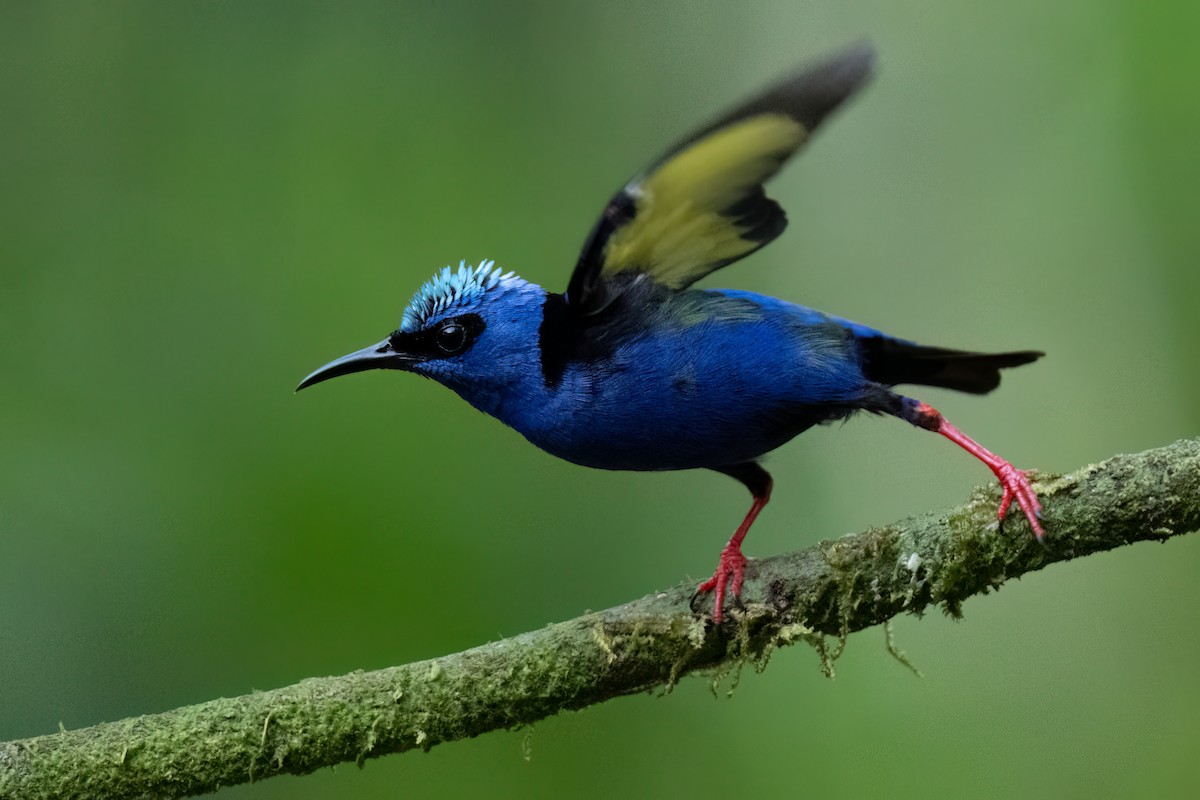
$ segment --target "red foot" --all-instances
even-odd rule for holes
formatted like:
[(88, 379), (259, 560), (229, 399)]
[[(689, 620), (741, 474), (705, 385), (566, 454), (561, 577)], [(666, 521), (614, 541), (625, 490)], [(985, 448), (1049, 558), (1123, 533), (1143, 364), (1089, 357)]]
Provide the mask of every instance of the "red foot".
[(921, 404), (940, 419), (937, 432), (959, 445), (982, 461), (997, 477), (1003, 488), (1003, 496), (997, 512), (998, 520), (1003, 521), (1014, 499), (1027, 519), (1037, 539), (1042, 542), (1045, 532), (1040, 523), (1041, 515), (1041, 505), (1028, 479), (1027, 472), (1016, 468), (1011, 463), (987, 450), (952, 425), (931, 408)]
[(694, 596), (714, 590), (714, 610), (712, 616), (714, 623), (720, 623), (727, 585), (732, 581), (730, 588), (733, 597), (738, 599), (742, 587), (747, 559), (741, 552), (740, 546), (731, 541), (721, 552), (717, 569), (712, 577), (699, 585)]
[(766, 482), (760, 494), (755, 494), (752, 506), (743, 521), (722, 551), (719, 560), (717, 569), (712, 577), (699, 585), (692, 598), (693, 603), (698, 596), (710, 591), (714, 591), (714, 607), (712, 618), (714, 623), (720, 623), (727, 584), (735, 601), (740, 597), (747, 560), (741, 550), (742, 541), (761, 510), (769, 501), (773, 485), (770, 477), (766, 475)]
[(1002, 522), (1014, 498), (1027, 518), (1036, 537), (1041, 541), (1045, 534), (1040, 522), (1041, 516), (1041, 505), (1028, 479), (1030, 470), (1019, 470), (1006, 462), (996, 474), (1004, 490), (1003, 496), (997, 512), (998, 519)]

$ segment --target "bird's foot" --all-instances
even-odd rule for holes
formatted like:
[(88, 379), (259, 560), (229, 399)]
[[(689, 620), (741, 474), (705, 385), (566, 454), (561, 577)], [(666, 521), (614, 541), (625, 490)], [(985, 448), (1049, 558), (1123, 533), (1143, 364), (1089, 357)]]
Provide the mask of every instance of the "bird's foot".
[(1027, 519), (1036, 538), (1041, 542), (1046, 534), (1040, 523), (1042, 516), (1042, 508), (1028, 477), (1031, 471), (1017, 469), (1010, 463), (999, 458), (999, 464), (988, 464), (999, 480), (1003, 489), (1003, 495), (997, 511), (998, 520), (1002, 523), (1014, 499)]
[(1002, 524), (1014, 499), (1023, 512), (1039, 542), (1044, 540), (1045, 532), (1041, 524), (1042, 514), (1041, 505), (1028, 477), (1030, 471), (1020, 470), (1006, 460), (988, 450), (946, 420), (937, 410), (925, 403), (901, 397), (903, 403), (900, 416), (916, 426), (938, 433), (954, 442), (981, 461), (990, 469), (1000, 482), (1003, 489), (1003, 495), (997, 511), (997, 518)]
[(1003, 495), (997, 511), (997, 518), (1002, 524), (1011, 505), (1015, 501), (1026, 517), (1034, 534), (1039, 541), (1043, 541), (1045, 532), (1040, 522), (1042, 515), (1041, 505), (1028, 477), (1029, 472), (1017, 468), (1006, 460), (983, 447), (942, 418), (938, 431), (974, 455), (990, 469), (999, 481), (1003, 489)]
[(740, 549), (740, 543), (729, 542), (722, 551), (716, 571), (712, 577), (699, 585), (691, 600), (693, 610), (695, 601), (700, 595), (710, 592), (714, 592), (714, 608), (712, 616), (713, 622), (719, 624), (722, 619), (722, 612), (727, 586), (735, 603), (741, 608), (740, 595), (743, 583), (747, 559)]

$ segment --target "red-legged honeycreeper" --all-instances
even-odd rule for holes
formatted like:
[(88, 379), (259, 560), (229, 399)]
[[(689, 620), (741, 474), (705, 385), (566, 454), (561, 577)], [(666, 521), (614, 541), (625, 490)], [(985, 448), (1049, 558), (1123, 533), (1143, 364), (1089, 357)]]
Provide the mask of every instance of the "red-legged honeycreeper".
[(844, 419), (858, 411), (889, 414), (954, 441), (989, 467), (1003, 485), (1000, 520), (1015, 499), (1038, 539), (1042, 537), (1039, 502), (1024, 472), (974, 442), (927, 404), (892, 391), (897, 384), (918, 384), (984, 395), (999, 386), (1000, 370), (1036, 361), (1041, 352), (980, 353), (926, 346), (779, 299), (739, 290), (690, 288), (694, 282), (764, 246), (782, 233), (787, 223), (783, 209), (764, 194), (763, 185), (870, 76), (875, 52), (861, 43), (782, 81), (677, 144), (613, 196), (586, 241), (564, 294), (552, 293), (488, 262), (445, 268), (421, 288), (403, 313), (400, 327), (381, 342), (333, 361), (307, 376), (297, 388), (368, 369), (397, 369), (433, 378), (551, 454), (581, 465), (610, 470), (712, 469), (741, 481), (753, 495), (750, 511), (720, 554), (716, 572), (696, 593), (714, 592), (713, 621), (720, 622), (726, 590), (738, 600), (746, 567), (741, 541), (771, 495), (773, 480), (757, 459), (816, 424)]

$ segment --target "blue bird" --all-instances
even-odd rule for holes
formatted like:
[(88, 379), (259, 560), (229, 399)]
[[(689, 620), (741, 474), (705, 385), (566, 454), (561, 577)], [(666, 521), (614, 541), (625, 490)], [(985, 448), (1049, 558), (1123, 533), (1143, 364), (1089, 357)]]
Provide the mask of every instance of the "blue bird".
[(874, 60), (873, 48), (861, 43), (788, 78), (683, 140), (614, 195), (587, 239), (564, 294), (550, 292), (488, 262), (444, 268), (421, 288), (403, 313), (400, 326), (383, 341), (338, 359), (305, 377), (298, 389), (341, 375), (372, 369), (403, 370), (436, 380), (549, 453), (577, 464), (609, 470), (716, 470), (745, 484), (754, 499), (748, 513), (722, 551), (714, 575), (699, 585), (696, 595), (713, 592), (713, 621), (720, 622), (727, 590), (738, 603), (747, 562), (740, 548), (745, 535), (771, 496), (773, 480), (759, 458), (815, 425), (844, 419), (859, 411), (890, 415), (942, 435), (984, 462), (1004, 488), (997, 516), (1002, 520), (1014, 499), (1041, 540), (1040, 505), (1026, 474), (967, 437), (929, 405), (893, 391), (897, 384), (918, 384), (984, 395), (999, 386), (1000, 370), (1033, 362), (1042, 352), (980, 353), (926, 346), (776, 298), (739, 290), (690, 288), (697, 280), (752, 253), (780, 235), (787, 224), (783, 210), (764, 193), (763, 184), (804, 144), (823, 121), (869, 79)]

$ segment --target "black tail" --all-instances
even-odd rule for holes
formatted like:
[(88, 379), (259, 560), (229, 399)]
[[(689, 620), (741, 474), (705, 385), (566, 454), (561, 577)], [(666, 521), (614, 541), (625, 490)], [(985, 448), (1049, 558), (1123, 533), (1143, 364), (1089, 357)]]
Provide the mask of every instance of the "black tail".
[(1030, 363), (1045, 355), (1037, 351), (1024, 351), (988, 354), (919, 345), (885, 337), (865, 337), (858, 339), (864, 361), (864, 372), (869, 379), (885, 385), (914, 384), (946, 388), (969, 393), (984, 394), (996, 388), (1000, 382), (1000, 370)]

